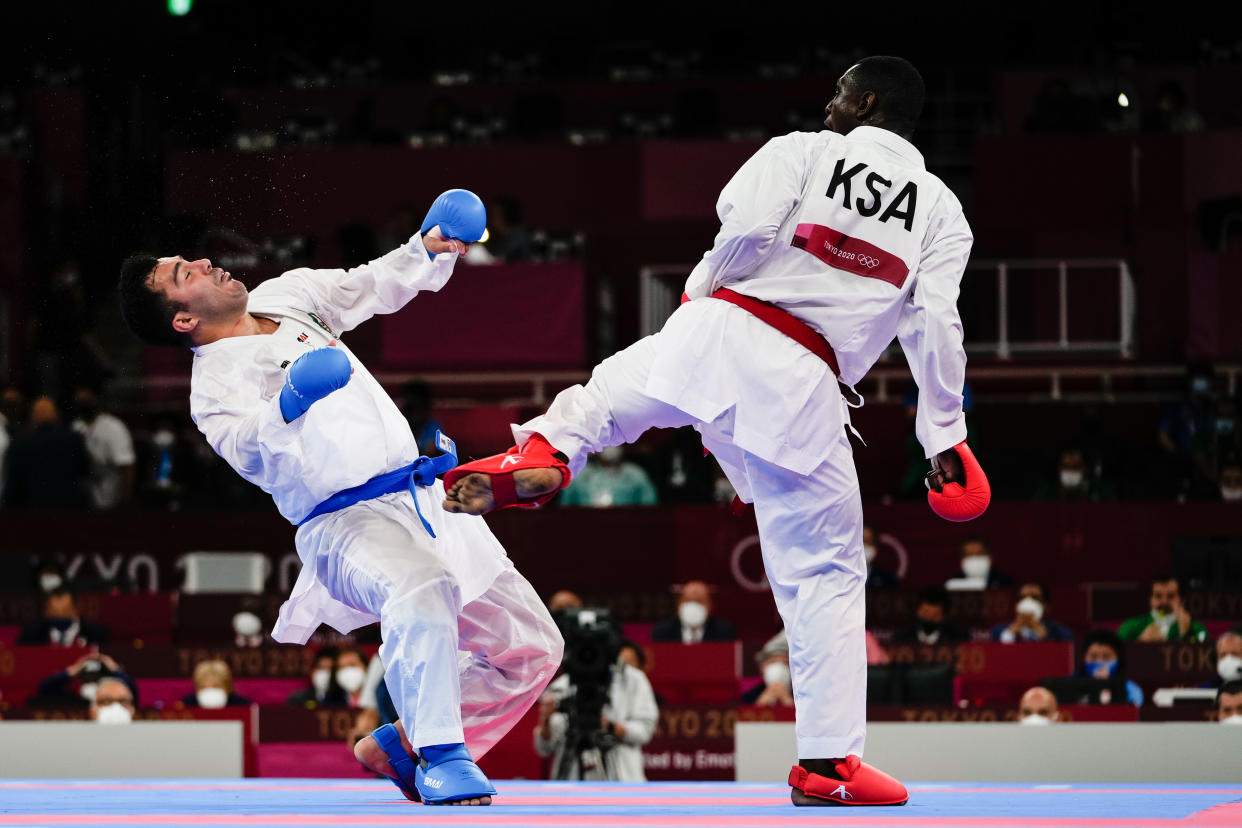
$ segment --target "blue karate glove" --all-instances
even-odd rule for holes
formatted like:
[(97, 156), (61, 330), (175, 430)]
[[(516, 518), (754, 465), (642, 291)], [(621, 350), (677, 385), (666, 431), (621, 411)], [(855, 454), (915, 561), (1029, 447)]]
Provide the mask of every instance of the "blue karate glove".
[(464, 189), (452, 189), (443, 193), (434, 201), (425, 218), (419, 233), (425, 233), (437, 225), (445, 239), (454, 239), (470, 243), (478, 242), (484, 235), (487, 222), (486, 210), (480, 198), (472, 192)]
[(345, 385), (351, 376), (351, 365), (345, 353), (336, 347), (324, 347), (306, 353), (295, 360), (288, 370), (285, 383), (280, 393), (279, 402), (280, 410), (286, 422), (292, 422), (302, 415), (313, 403)]

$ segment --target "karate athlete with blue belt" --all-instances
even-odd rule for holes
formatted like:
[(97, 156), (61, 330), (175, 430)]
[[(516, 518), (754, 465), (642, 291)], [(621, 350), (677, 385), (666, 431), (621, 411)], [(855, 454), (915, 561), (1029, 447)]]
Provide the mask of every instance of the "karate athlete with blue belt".
[(305, 643), (322, 622), (344, 632), (379, 621), (386, 683), (401, 717), (396, 727), (387, 724), (359, 742), (354, 753), (368, 767), (390, 777), (410, 800), (434, 804), (488, 805), (496, 791), (474, 761), (496, 743), (537, 699), (560, 665), (563, 643), (556, 626), (530, 584), (517, 572), (482, 519), (437, 509), (445, 491), (435, 476), (457, 463), (452, 442), (440, 434), (438, 457), (422, 457), (406, 420), (381, 386), (339, 337), (377, 313), (393, 313), (422, 291), (437, 291), (449, 280), (458, 257), (485, 233), (486, 213), (477, 195), (454, 189), (436, 199), (419, 232), (405, 245), (367, 264), (347, 270), (293, 269), (251, 291), (207, 260), (134, 255), (121, 266), (121, 312), (136, 335), (149, 344), (189, 346), (194, 352), (190, 397), (192, 418), (216, 452), (244, 477), (272, 495), (282, 515), (298, 527), (295, 543), (304, 566), (271, 634), (278, 642)]

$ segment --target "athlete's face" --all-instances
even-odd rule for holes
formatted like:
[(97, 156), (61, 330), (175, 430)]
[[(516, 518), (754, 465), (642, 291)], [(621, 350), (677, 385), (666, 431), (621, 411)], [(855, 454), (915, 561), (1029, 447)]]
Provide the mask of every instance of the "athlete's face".
[(859, 97), (858, 89), (850, 70), (846, 71), (836, 83), (833, 97), (825, 107), (826, 117), (824, 123), (829, 130), (843, 135), (848, 133), (859, 124)]
[(173, 326), (182, 332), (192, 332), (200, 322), (223, 322), (237, 317), (245, 312), (248, 295), (245, 285), (232, 279), (231, 274), (221, 268), (213, 267), (209, 259), (189, 261), (179, 256), (161, 258), (148, 281), (150, 287), (184, 308), (174, 316)]

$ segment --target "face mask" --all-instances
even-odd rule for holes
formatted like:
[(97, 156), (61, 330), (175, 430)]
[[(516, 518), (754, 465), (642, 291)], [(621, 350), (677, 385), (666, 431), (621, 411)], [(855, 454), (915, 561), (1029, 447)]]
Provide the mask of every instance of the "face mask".
[(1242, 725), (1242, 714), (1235, 714), (1220, 720), (1220, 724), (1233, 725)]
[(1037, 599), (1029, 596), (1022, 599), (1017, 603), (1016, 607), (1017, 613), (1032, 616), (1036, 622), (1042, 620), (1043, 608), (1043, 604)]
[(236, 614), (232, 620), (233, 629), (237, 635), (249, 637), (258, 635), (262, 629), (262, 623), (258, 616), (248, 611), (244, 611)]
[(173, 432), (166, 430), (156, 431), (152, 438), (152, 442), (156, 448), (162, 450), (170, 448), (173, 444), (175, 440)]
[(1217, 671), (1222, 680), (1226, 682), (1242, 679), (1242, 658), (1234, 655), (1227, 655), (1222, 657), (1218, 660)]
[(863, 547), (865, 558), (867, 565), (870, 566), (878, 554), (877, 546), (866, 544)]
[(96, 715), (96, 720), (98, 724), (105, 725), (118, 725), (131, 723), (133, 718), (132, 714), (127, 707), (119, 703), (112, 703), (98, 708)]
[(205, 709), (218, 709), (223, 708), (227, 705), (228, 693), (221, 688), (216, 688), (204, 688), (197, 691), (196, 696), (199, 706)]
[(678, 612), (679, 619), (684, 627), (694, 628), (698, 628), (703, 626), (707, 620), (708, 614), (707, 608), (701, 603), (693, 601), (687, 601), (679, 605)]
[(1099, 670), (1104, 669), (1107, 671), (1107, 675), (1111, 676), (1115, 673), (1117, 665), (1117, 661), (1085, 661), (1084, 664), (1088, 675), (1094, 677)]
[(1171, 628), (1176, 622), (1176, 617), (1173, 613), (1160, 610), (1156, 610), (1152, 612), (1154, 621), (1161, 630), (1167, 635)]
[(600, 459), (606, 463), (615, 465), (621, 461), (623, 454), (622, 449), (616, 446), (610, 446), (603, 449), (600, 453)]
[(326, 693), (329, 687), (331, 679), (331, 670), (327, 669), (317, 669), (312, 672), (311, 677), (311, 683), (317, 694), (322, 695)]
[(97, 683), (83, 683), (79, 691), (82, 698), (89, 702), (93, 703), (96, 697), (97, 689)]
[(62, 578), (57, 574), (50, 573), (41, 575), (39, 581), (41, 589), (44, 593), (49, 593), (62, 585)]
[(1233, 502), (1242, 501), (1242, 487), (1230, 487), (1222, 486), (1220, 490), (1222, 501)]
[(735, 491), (727, 478), (721, 477), (716, 479), (713, 488), (713, 499), (715, 503), (727, 504), (731, 502), (735, 496)]
[(774, 662), (765, 666), (763, 670), (763, 677), (765, 684), (769, 686), (779, 684), (790, 685), (791, 681), (791, 676), (789, 666), (781, 662)]
[(1079, 470), (1060, 470), (1060, 476), (1061, 486), (1064, 488), (1078, 488), (1082, 484), (1084, 476), (1083, 472)]
[(1045, 726), (1053, 723), (1053, 719), (1044, 716), (1039, 714), (1030, 714), (1020, 719), (1019, 722), (1021, 725), (1036, 726)]
[(963, 573), (968, 577), (977, 579), (986, 578), (990, 570), (990, 556), (984, 555), (974, 555), (963, 558), (961, 564)]
[(366, 672), (363, 668), (355, 666), (342, 668), (337, 671), (337, 680), (341, 687), (350, 693), (356, 693), (361, 689), (365, 681)]

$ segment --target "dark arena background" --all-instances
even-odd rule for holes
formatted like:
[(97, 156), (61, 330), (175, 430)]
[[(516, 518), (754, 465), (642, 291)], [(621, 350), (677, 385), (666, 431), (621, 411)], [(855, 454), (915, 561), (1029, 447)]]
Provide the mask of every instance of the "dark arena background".
[[(7, 3), (0, 26), (0, 800), (1, 825), (306, 825), (434, 823), (527, 826), (1242, 826), (1242, 267), (1242, 15), (1237, 4), (541, 4), (135, 0), (123, 3)], [(379, 625), (344, 635), (322, 626), (306, 647), (276, 644), (268, 633), (300, 570), (292, 525), (210, 450), (189, 416), (190, 351), (141, 346), (120, 321), (116, 285), (122, 259), (137, 250), (211, 260), (251, 287), (294, 268), (350, 268), (407, 242), (439, 192), (466, 187), (486, 202), (490, 229), (444, 287), (344, 337), (421, 435), (442, 428), (466, 460), (507, 450), (511, 432), (608, 356), (661, 327), (719, 227), (715, 199), (736, 169), (772, 136), (820, 129), (838, 75), (867, 54), (903, 55), (922, 71), (928, 98), (912, 143), (961, 201), (976, 238), (958, 302), (966, 337), (968, 438), (993, 484), (992, 506), (974, 523), (946, 523), (927, 508), (924, 453), (914, 436), (915, 385), (896, 342), (860, 384), (854, 450), (868, 531), (868, 759), (909, 785), (906, 808), (793, 808), (785, 779), (797, 755), (776, 614), (753, 515), (731, 513), (732, 490), (691, 429), (650, 431), (541, 510), (489, 514), (490, 527), (543, 601), (569, 590), (631, 642), (660, 707), (640, 761), (647, 781), (562, 781), (535, 748), (539, 703), (480, 762), (500, 792), (489, 809), (436, 810), (413, 804), (353, 759), (352, 741), (390, 715), (378, 667)], [(732, 630), (696, 645), (653, 640), (691, 602)], [(126, 714), (102, 715), (105, 690), (131, 694)], [(590, 660), (596, 642), (570, 637), (567, 655)]]

